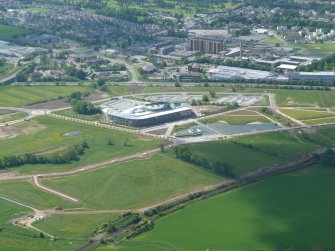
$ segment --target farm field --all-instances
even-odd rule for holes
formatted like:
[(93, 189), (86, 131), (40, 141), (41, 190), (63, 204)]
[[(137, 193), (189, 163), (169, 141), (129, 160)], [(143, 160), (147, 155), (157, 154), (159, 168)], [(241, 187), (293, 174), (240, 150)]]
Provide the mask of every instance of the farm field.
[(0, 123), (3, 123), (11, 121), (20, 119), (25, 117), (29, 115), (28, 114), (24, 112), (14, 112), (16, 113), (12, 113), (4, 115), (0, 115)]
[(91, 87), (87, 86), (0, 86), (0, 106), (6, 107), (21, 106), (37, 103), (50, 100), (57, 99), (60, 97), (64, 97), (68, 96), (72, 93), (78, 91), (82, 92), (82, 93), (91, 91)]
[[(332, 235), (335, 224), (335, 215), (331, 212), (335, 205), (335, 201), (331, 199), (335, 191), (335, 185), (333, 181), (335, 177), (335, 171), (319, 165), (314, 165), (299, 171), (271, 178), (267, 180), (246, 186), (193, 204), (183, 209), (170, 214), (158, 220), (153, 230), (139, 236), (132, 240), (123, 242), (116, 250), (128, 251), (137, 250), (190, 250), (194, 251), (213, 250), (222, 250), (223, 246), (227, 250), (275, 250), (279, 248), (286, 250), (291, 247), (297, 250), (311, 250), (315, 247), (322, 247), (322, 250), (332, 250), (335, 245), (335, 241)], [(108, 250), (106, 246), (97, 250)]]
[[(9, 155), (30, 153), (46, 154), (53, 152), (61, 151), (67, 148), (86, 141), (89, 147), (84, 154), (80, 156), (80, 160), (67, 164), (58, 165), (50, 164), (26, 165), (9, 169), (18, 173), (50, 172), (67, 170), (72, 168), (102, 161), (125, 155), (158, 147), (160, 141), (157, 141), (139, 136), (94, 126), (87, 125), (46, 117), (38, 117), (28, 122), (12, 127), (12, 134), (20, 134), (15, 137), (4, 139), (0, 139), (0, 157), (9, 156)], [(73, 131), (79, 131), (79, 135), (69, 136), (63, 135)], [(114, 145), (107, 145), (109, 139), (113, 140)], [(128, 138), (128, 146), (123, 144)]]
[(61, 207), (65, 208), (74, 207), (78, 207), (78, 205), (70, 202), (57, 196), (43, 191), (34, 186), (31, 181), (7, 181), (5, 182), (0, 182), (0, 195), (26, 204), (39, 209)]
[(47, 186), (78, 198), (83, 202), (83, 206), (88, 208), (103, 209), (132, 209), (150, 205), (158, 201), (202, 187), (219, 182), (220, 178), (195, 167), (194, 166), (175, 159), (166, 154), (158, 154), (154, 156), (143, 160), (130, 161), (118, 164), (105, 168), (81, 174), (65, 177), (46, 179), (42, 181)]
[(35, 222), (33, 225), (38, 228), (50, 234), (59, 238), (86, 238), (92, 234), (99, 226), (110, 221), (113, 221), (119, 217), (118, 215), (114, 214), (94, 214), (78, 215), (74, 214), (72, 215), (54, 215), (46, 218), (40, 221)]
[(29, 30), (21, 28), (20, 28), (13, 26), (0, 24), (0, 40), (5, 40), (10, 39), (16, 36), (23, 35), (30, 33)]
[(246, 124), (255, 122), (264, 123), (271, 123), (268, 119), (263, 116), (251, 115), (252, 116), (246, 115), (240, 115), (242, 116), (234, 115), (220, 115), (211, 118), (200, 120), (201, 123), (207, 124), (214, 123), (220, 121), (224, 121), (229, 124), (238, 124), (236, 125), (242, 124)]
[(335, 117), (335, 113), (333, 113), (322, 111), (305, 110), (297, 109), (281, 109), (280, 111), (289, 116), (294, 118), (298, 120), (302, 120), (317, 119), (331, 117)]
[(12, 251), (33, 251), (37, 250), (50, 251), (54, 250), (61, 251), (70, 251), (84, 243), (81, 241), (73, 240), (71, 245), (69, 245), (69, 242), (61, 240), (53, 241), (48, 239), (38, 238), (39, 232), (14, 226), (7, 223), (10, 220), (24, 215), (31, 212), (25, 208), (7, 201), (0, 199), (0, 226), (1, 230), (0, 235), (0, 244), (1, 250)]

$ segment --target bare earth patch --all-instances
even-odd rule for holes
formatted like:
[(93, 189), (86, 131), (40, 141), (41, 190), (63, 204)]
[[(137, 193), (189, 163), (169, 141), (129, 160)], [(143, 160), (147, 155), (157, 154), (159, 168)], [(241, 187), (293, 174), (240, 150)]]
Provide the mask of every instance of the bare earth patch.
[(167, 133), (168, 128), (163, 128), (159, 129), (147, 132), (150, 134), (157, 135), (165, 135), (166, 131)]

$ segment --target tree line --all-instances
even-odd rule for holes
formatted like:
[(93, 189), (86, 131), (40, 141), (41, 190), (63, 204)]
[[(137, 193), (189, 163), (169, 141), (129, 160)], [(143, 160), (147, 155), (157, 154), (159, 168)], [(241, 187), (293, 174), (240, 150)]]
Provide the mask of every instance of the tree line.
[(78, 161), (80, 156), (85, 153), (85, 149), (89, 148), (87, 142), (82, 142), (82, 143), (72, 146), (68, 148), (60, 153), (56, 153), (48, 155), (40, 155), (28, 153), (21, 155), (15, 155), (5, 156), (0, 159), (0, 169), (3, 169), (17, 167), (27, 164), (65, 164), (70, 163), (73, 161)]
[(174, 153), (176, 157), (177, 158), (189, 163), (191, 163), (201, 167), (207, 170), (211, 171), (220, 176), (233, 177), (235, 177), (234, 170), (234, 166), (229, 163), (225, 162), (220, 162), (220, 161), (213, 163), (212, 163), (205, 158), (198, 155), (192, 152), (190, 148), (186, 147), (178, 147), (174, 148)]

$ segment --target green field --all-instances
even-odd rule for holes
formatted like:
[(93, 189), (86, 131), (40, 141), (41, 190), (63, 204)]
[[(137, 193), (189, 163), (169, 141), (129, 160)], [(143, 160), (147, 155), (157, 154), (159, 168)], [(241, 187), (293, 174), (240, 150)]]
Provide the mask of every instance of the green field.
[(10, 251), (37, 251), (35, 250), (52, 251), (56, 250), (59, 251), (69, 251), (83, 244), (83, 241), (72, 240), (70, 245), (68, 241), (59, 240), (53, 241), (48, 239), (38, 238), (39, 233), (32, 230), (14, 226), (6, 223), (10, 220), (17, 218), (31, 212), (25, 208), (4, 200), (0, 199), (0, 229), (1, 227), (0, 236), (0, 244), (1, 250)]
[(309, 120), (305, 120), (304, 123), (308, 125), (317, 125), (331, 123), (335, 123), (335, 117), (331, 117), (327, 118), (317, 119)]
[(147, 206), (156, 202), (178, 194), (182, 194), (197, 188), (218, 182), (222, 179), (201, 170), (193, 166), (182, 162), (164, 154), (159, 154), (147, 159), (126, 162), (118, 164), (102, 169), (67, 177), (55, 178), (43, 180), (44, 184), (70, 195), (78, 197), (83, 203), (85, 207), (99, 209), (132, 209)]
[(240, 115), (242, 116), (236, 115), (220, 115), (218, 116), (217, 116), (201, 120), (199, 121), (202, 123), (207, 124), (214, 123), (219, 121), (223, 121), (229, 124), (238, 124), (236, 125), (252, 123), (256, 122), (263, 123), (271, 123), (268, 119), (263, 116), (251, 115)]
[(4, 115), (0, 115), (0, 123), (3, 123), (11, 121), (20, 119), (25, 117), (29, 115), (28, 114), (24, 112), (14, 112), (16, 113), (12, 113)]
[(333, 113), (322, 111), (305, 110), (293, 109), (281, 109), (280, 111), (289, 116), (295, 119), (300, 120), (318, 119), (322, 118), (333, 117), (335, 116), (335, 113)]
[(66, 109), (68, 110), (63, 110), (55, 112), (53, 113), (60, 115), (68, 117), (75, 118), (88, 121), (97, 121), (102, 118), (102, 115), (100, 114), (90, 115), (86, 115), (80, 114), (74, 111), (72, 110), (74, 109)]
[(13, 66), (15, 65), (6, 63), (4, 65), (0, 67), (0, 76), (4, 75), (15, 67)]
[(335, 50), (335, 44), (332, 42), (326, 42), (324, 43), (319, 43), (303, 44), (299, 44), (289, 43), (289, 46), (293, 48), (296, 48), (301, 49), (307, 52), (314, 53), (333, 53)]
[(274, 90), (276, 91), (272, 91), (276, 94), (276, 98), (278, 105), (287, 106), (311, 106), (330, 107), (334, 107), (335, 105), (335, 92), (329, 91), (309, 91), (289, 90)]
[(12, 106), (22, 106), (41, 102), (51, 100), (58, 99), (59, 97), (63, 97), (68, 96), (75, 91), (79, 91), (83, 93), (91, 91), (91, 87), (87, 86), (0, 86), (0, 106), (7, 107)]
[(290, 133), (286, 132), (274, 132), (276, 133), (271, 133), (239, 137), (229, 141), (211, 142), (188, 145), (187, 147), (194, 153), (199, 156), (205, 158), (212, 163), (219, 162), (226, 162), (233, 166), (233, 168), (235, 175), (241, 175), (251, 171), (272, 166), (273, 165), (283, 163), (300, 156), (307, 152), (315, 150), (318, 146), (317, 142), (312, 142), (295, 132)]
[(113, 221), (119, 217), (118, 215), (104, 214), (96, 214), (78, 215), (74, 214), (72, 215), (56, 215), (48, 217), (44, 219), (33, 224), (36, 227), (50, 234), (59, 238), (86, 238), (92, 235), (93, 232), (101, 225), (110, 221)]
[(20, 35), (24, 35), (30, 33), (29, 30), (21, 28), (20, 28), (13, 26), (0, 24), (0, 40), (5, 40), (13, 38)]
[[(57, 152), (65, 149), (70, 146), (86, 141), (89, 146), (84, 155), (80, 156), (80, 160), (67, 164), (58, 165), (52, 164), (26, 165), (11, 169), (11, 171), (26, 173), (61, 171), (117, 157), (158, 147), (159, 142), (151, 139), (143, 138), (139, 136), (108, 129), (71, 122), (45, 117), (39, 117), (32, 120), (13, 127), (14, 135), (16, 133), (21, 134), (13, 138), (0, 139), (0, 157), (17, 154), (32, 153), (46, 154), (50, 151)], [(64, 134), (72, 131), (80, 131), (80, 134), (75, 136), (64, 136)], [(109, 139), (113, 140), (114, 145), (107, 145)], [(128, 146), (123, 145), (126, 139), (128, 139)]]
[(2, 181), (0, 184), (0, 195), (7, 197), (26, 204), (39, 209), (60, 207), (65, 208), (74, 207), (78, 207), (78, 204), (74, 204), (57, 196), (43, 191), (43, 190), (39, 189), (33, 185), (31, 181), (5, 181), (7, 182)]
[[(335, 192), (335, 172), (325, 167), (315, 165), (296, 172), (275, 177), (231, 191), (197, 203), (162, 218), (157, 221), (154, 228), (151, 232), (143, 234), (133, 240), (123, 242), (120, 247), (116, 249), (125, 251), (136, 250), (190, 250), (194, 251), (213, 250), (286, 250), (293, 246), (297, 250), (333, 250), (335, 243), (333, 236), (333, 231), (335, 227), (335, 215), (333, 211), (335, 200), (332, 199)], [(100, 250), (107, 250), (106, 246)]]

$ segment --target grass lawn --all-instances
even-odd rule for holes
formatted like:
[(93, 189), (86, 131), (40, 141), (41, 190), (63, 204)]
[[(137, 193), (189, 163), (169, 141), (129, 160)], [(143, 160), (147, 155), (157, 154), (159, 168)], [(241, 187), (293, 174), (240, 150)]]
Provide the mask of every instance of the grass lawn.
[(4, 65), (0, 67), (0, 76), (4, 75), (5, 74), (14, 68), (14, 65), (12, 64), (5, 63)]
[(333, 250), (335, 243), (332, 232), (335, 228), (335, 215), (333, 211), (335, 204), (334, 196), (335, 190), (335, 171), (322, 166), (315, 165), (299, 171), (275, 177), (231, 191), (197, 203), (162, 218), (157, 221), (153, 230), (137, 237), (133, 240), (123, 242), (117, 250), (129, 251), (134, 250), (190, 250), (194, 251), (213, 250), (276, 250), (280, 247), (283, 251), (293, 246), (297, 250), (316, 250), (312, 247), (322, 247), (322, 250)]
[(97, 121), (102, 118), (102, 114), (89, 115), (85, 115), (77, 113), (78, 112), (73, 111), (73, 109), (66, 109), (68, 110), (63, 110), (55, 112), (53, 113), (60, 115), (83, 120), (92, 121)]
[(22, 106), (41, 102), (56, 99), (62, 96), (65, 97), (76, 91), (81, 91), (82, 93), (91, 91), (91, 87), (87, 86), (0, 86), (0, 106), (6, 107), (13, 106)]
[(263, 116), (258, 115), (260, 116), (254, 115), (248, 116), (228, 115), (220, 115), (218, 116), (206, 119), (200, 120), (201, 123), (207, 124), (214, 123), (220, 121), (224, 121), (229, 124), (235, 124), (239, 125), (242, 124), (246, 124), (255, 122), (264, 123), (271, 123), (268, 119)]
[(265, 45), (276, 46), (278, 44), (280, 45), (284, 45), (282, 41), (277, 38), (273, 36), (274, 37), (270, 37), (266, 39), (263, 41), (261, 42), (264, 43)]
[(240, 137), (227, 141), (208, 142), (189, 145), (187, 146), (192, 152), (201, 157), (205, 158), (212, 163), (219, 162), (225, 162), (231, 164), (233, 167), (234, 173), (238, 176), (257, 169), (269, 167), (275, 164), (284, 163), (292, 159), (299, 157), (305, 153), (316, 149), (318, 144), (302, 137), (305, 135), (298, 135), (297, 133), (279, 132), (274, 133), (271, 133), (247, 136)]
[(21, 9), (24, 10), (34, 12), (42, 13), (49, 12), (52, 10), (48, 8), (33, 8), (35, 7), (31, 8)]
[(29, 115), (25, 112), (14, 112), (16, 113), (12, 113), (4, 115), (0, 115), (0, 123), (3, 123), (11, 121), (20, 119), (25, 117)]
[[(157, 141), (139, 136), (103, 128), (46, 117), (38, 117), (28, 122), (25, 122), (13, 127), (13, 130), (20, 134), (14, 138), (0, 139), (0, 157), (17, 154), (32, 153), (37, 152), (41, 153), (49, 151), (56, 151), (86, 141), (90, 148), (85, 150), (85, 154), (81, 156), (79, 161), (75, 161), (69, 164), (59, 165), (50, 164), (26, 165), (15, 168), (9, 170), (21, 173), (50, 172), (67, 170), (72, 168), (122, 156), (158, 147), (160, 141)], [(75, 136), (64, 136), (64, 134), (72, 131), (80, 131), (80, 134)], [(107, 145), (109, 139), (113, 139), (114, 146)], [(128, 139), (129, 146), (124, 145), (125, 139)]]
[(0, 24), (0, 40), (6, 40), (12, 38), (16, 36), (23, 35), (30, 33), (29, 30), (23, 28), (19, 28), (14, 26)]
[(294, 48), (302, 49), (307, 52), (316, 53), (333, 53), (335, 50), (335, 44), (331, 42), (326, 42), (324, 43), (319, 43), (303, 44), (299, 44), (289, 43), (289, 47), (290, 46)]
[(173, 158), (166, 154), (158, 154), (147, 159), (126, 162), (114, 165), (106, 168), (72, 176), (48, 179), (43, 180), (43, 183), (48, 186), (77, 197), (83, 201), (85, 207), (99, 209), (132, 209), (146, 206), (175, 195), (185, 193), (194, 189), (218, 182), (221, 180), (221, 179), (193, 166)]
[(7, 224), (8, 220), (14, 219), (29, 213), (29, 209), (20, 206), (10, 202), (0, 199), (0, 229), (1, 227), (0, 236), (0, 244), (1, 250), (12, 251), (49, 251), (47, 250), (67, 251), (74, 250), (72, 249), (78, 247), (84, 242), (74, 240), (70, 246), (69, 243), (70, 242), (61, 240), (53, 241), (46, 239), (36, 238), (39, 233), (29, 229), (26, 229)]
[(330, 107), (334, 107), (335, 105), (335, 92), (329, 91), (310, 91), (288, 90), (275, 90), (273, 91), (276, 94), (276, 98), (278, 105), (287, 106), (311, 106)]
[(36, 222), (33, 225), (38, 228), (59, 238), (84, 238), (89, 236), (101, 225), (109, 221), (113, 221), (117, 219), (120, 215), (110, 214), (90, 214), (86, 215), (55, 215)]
[(334, 117), (335, 115), (335, 113), (333, 113), (322, 111), (305, 110), (293, 109), (281, 109), (280, 111), (289, 116), (294, 118), (298, 120), (321, 119), (320, 118)]
[(331, 123), (335, 123), (335, 116), (333, 117), (319, 119), (307, 120), (304, 121), (305, 124), (310, 125), (317, 125)]
[(74, 207), (78, 207), (78, 205), (70, 202), (50, 193), (45, 192), (37, 188), (29, 181), (7, 181), (5, 182), (0, 182), (0, 195), (4, 196), (29, 205), (41, 209), (48, 208), (61, 207), (65, 208)]

